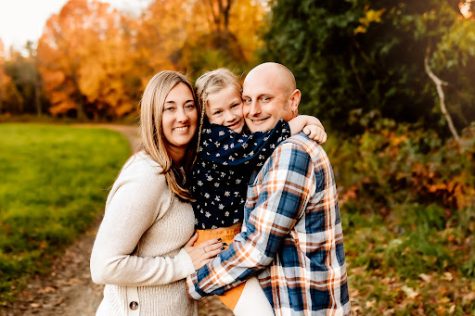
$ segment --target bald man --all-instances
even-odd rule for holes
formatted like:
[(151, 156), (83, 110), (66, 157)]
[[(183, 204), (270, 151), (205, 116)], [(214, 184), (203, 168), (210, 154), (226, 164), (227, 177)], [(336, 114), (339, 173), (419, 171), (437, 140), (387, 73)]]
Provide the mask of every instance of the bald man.
[[(221, 294), (252, 276), (256, 275), (276, 315), (350, 315), (350, 309), (342, 230), (335, 181), (331, 165), (323, 148), (304, 134), (300, 133), (287, 139), (279, 145), (261, 169), (252, 177), (248, 188), (242, 232), (236, 236), (230, 247), (187, 279), (190, 294), (195, 300), (208, 295)], [(287, 121), (297, 116), (301, 93), (296, 87), (294, 75), (284, 66), (276, 63), (264, 63), (251, 70), (243, 83), (244, 116), (251, 132), (271, 130), (281, 118)]]

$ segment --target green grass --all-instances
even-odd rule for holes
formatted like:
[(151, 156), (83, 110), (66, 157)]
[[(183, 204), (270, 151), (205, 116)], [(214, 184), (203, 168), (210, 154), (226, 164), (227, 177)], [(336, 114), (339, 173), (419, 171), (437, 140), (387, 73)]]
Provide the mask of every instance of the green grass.
[(343, 204), (341, 211), (344, 229), (345, 247), (353, 315), (474, 315), (475, 305), (475, 280), (461, 272), (462, 263), (467, 261), (469, 255), (461, 252), (461, 242), (453, 239), (459, 228), (448, 228), (443, 230), (429, 229), (423, 226), (404, 230), (394, 230), (392, 222), (376, 214), (364, 214), (354, 213)]
[(121, 166), (130, 154), (129, 144), (123, 136), (115, 132), (103, 129), (74, 127), (62, 125), (21, 124), (0, 124), (0, 303), (11, 300), (23, 281), (30, 275), (47, 271), (50, 259), (88, 227), (102, 214), (106, 196)]

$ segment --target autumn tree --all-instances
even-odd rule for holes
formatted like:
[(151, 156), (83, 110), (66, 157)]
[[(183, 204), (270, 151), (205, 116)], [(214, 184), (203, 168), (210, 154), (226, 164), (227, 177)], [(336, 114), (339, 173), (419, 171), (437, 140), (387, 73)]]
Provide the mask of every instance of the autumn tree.
[(222, 66), (229, 67), (238, 72), (245, 68), (254, 57), (254, 53), (260, 44), (258, 33), (263, 22), (264, 10), (261, 2), (252, 0), (223, 0), (199, 1), (153, 0), (138, 18), (119, 13), (108, 5), (95, 0), (69, 0), (58, 14), (54, 15), (48, 20), (38, 46), (38, 61), (44, 88), (51, 104), (50, 112), (54, 115), (67, 115), (81, 118), (112, 118), (122, 116), (133, 111), (141, 92), (150, 76), (163, 69), (174, 69), (182, 71), (194, 77), (203, 71)]
[(38, 46), (38, 53), (40, 64), (40, 68), (46, 92), (52, 104), (50, 111), (53, 115), (71, 114), (81, 119), (88, 117), (114, 117), (121, 116), (133, 110), (135, 94), (132, 90), (137, 87), (127, 81), (128, 75), (133, 66), (128, 58), (128, 53), (130, 49), (129, 43), (125, 42), (124, 30), (122, 26), (122, 18), (119, 13), (107, 4), (94, 0), (71, 0), (64, 5), (59, 14), (54, 15), (48, 20)]
[(168, 0), (155, 0), (144, 10), (138, 19), (130, 21), (131, 28), (135, 34), (132, 38), (133, 46), (135, 50), (134, 61), (135, 68), (141, 71), (144, 87), (148, 78), (160, 70), (167, 69), (176, 69), (176, 63), (178, 58), (177, 53), (185, 43), (186, 39), (186, 27), (189, 17), (188, 1)]
[(5, 55), (3, 43), (0, 39), (0, 114), (7, 113), (18, 113), (21, 109), (24, 103), (24, 101), (11, 78), (6, 71), (5, 66)]
[(203, 71), (219, 67), (229, 67), (239, 72), (248, 64), (254, 61), (254, 54), (261, 44), (259, 33), (264, 21), (265, 12), (262, 2), (251, 0), (210, 0), (202, 1), (154, 0), (134, 24), (135, 34), (133, 45), (136, 51), (135, 60), (136, 69), (140, 69), (145, 79), (161, 69), (175, 69), (186, 73), (192, 77), (196, 77)]
[(268, 10), (262, 1), (250, 0), (235, 0), (235, 5), (233, 9), (231, 17), (230, 30), (235, 35), (239, 42), (245, 59), (251, 64), (254, 64), (258, 62), (258, 57), (256, 53), (258, 50), (262, 48), (264, 43), (262, 39), (263, 32), (268, 21)]
[(209, 0), (205, 1), (190, 1), (190, 18), (186, 26), (186, 40), (185, 44), (178, 53), (177, 66), (195, 77), (204, 71), (220, 67), (227, 67), (237, 72), (241, 72), (254, 62), (254, 54), (261, 44), (259, 33), (263, 25), (265, 13), (262, 2), (250, 0)]
[(6, 76), (4, 70), (4, 53), (3, 42), (0, 38), (0, 114), (2, 113), (4, 100), (5, 90), (5, 86)]
[(37, 65), (36, 51), (32, 42), (27, 42), (22, 53), (11, 48), (9, 60), (5, 64), (5, 70), (10, 77), (18, 92), (22, 97), (23, 102), (18, 107), (18, 113), (24, 113), (35, 114), (38, 116), (42, 115), (45, 102), (45, 97), (41, 88), (41, 83)]

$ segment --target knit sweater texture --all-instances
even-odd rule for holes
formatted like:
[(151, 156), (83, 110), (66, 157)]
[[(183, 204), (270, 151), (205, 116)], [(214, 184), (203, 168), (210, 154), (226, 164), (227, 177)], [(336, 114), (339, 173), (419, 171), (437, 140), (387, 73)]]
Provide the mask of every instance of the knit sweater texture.
[(197, 316), (196, 303), (187, 296), (184, 278), (195, 271), (189, 255), (182, 248), (194, 233), (194, 217), (191, 205), (181, 201), (169, 190), (161, 166), (142, 151), (131, 157), (123, 167), (108, 196), (104, 217), (97, 234), (92, 253), (90, 265), (92, 278), (95, 283), (105, 284), (103, 300), (95, 315), (157, 315), (166, 316), (170, 315)]

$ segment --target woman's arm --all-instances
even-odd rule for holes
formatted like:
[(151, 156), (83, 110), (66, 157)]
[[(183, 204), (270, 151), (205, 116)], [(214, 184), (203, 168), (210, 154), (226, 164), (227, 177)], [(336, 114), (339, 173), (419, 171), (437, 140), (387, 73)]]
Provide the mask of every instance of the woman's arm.
[[(170, 208), (170, 192), (167, 186), (163, 175), (157, 175), (157, 169), (151, 168), (130, 168), (121, 174), (117, 180), (109, 197), (104, 218), (100, 226), (93, 248), (90, 265), (92, 278), (95, 283), (140, 286), (151, 286), (170, 283), (184, 278), (195, 270), (195, 264), (185, 248), (175, 256), (140, 257), (133, 254), (143, 235), (154, 223), (157, 217), (162, 215)], [(205, 261), (200, 258), (197, 262)]]

